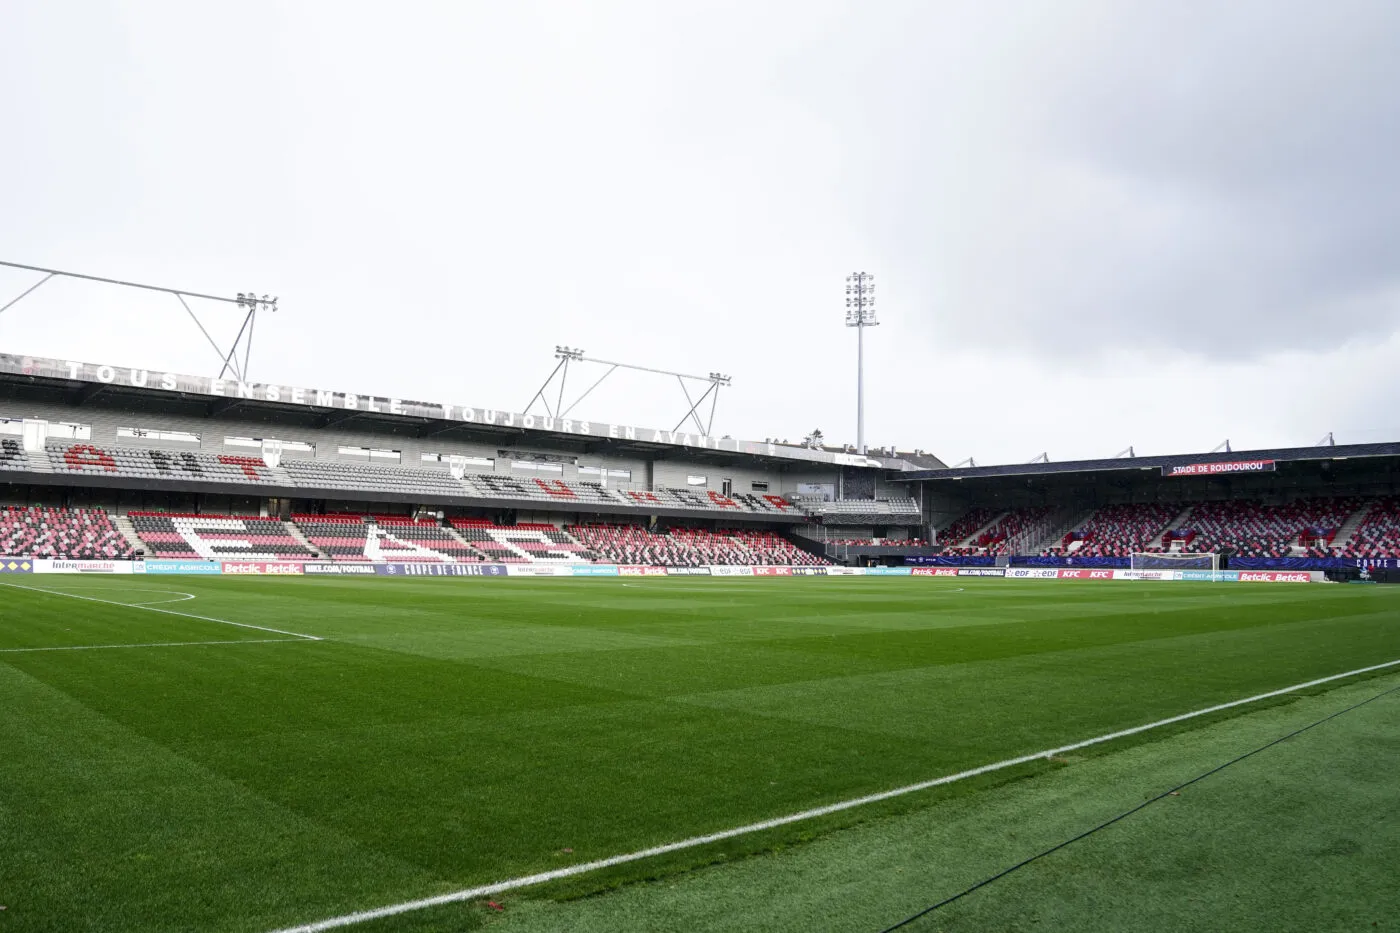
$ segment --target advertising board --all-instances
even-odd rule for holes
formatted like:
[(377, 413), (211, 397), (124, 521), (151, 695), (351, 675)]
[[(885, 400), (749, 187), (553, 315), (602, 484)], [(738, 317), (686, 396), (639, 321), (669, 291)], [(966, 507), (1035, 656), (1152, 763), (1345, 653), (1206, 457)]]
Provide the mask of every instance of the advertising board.
[(352, 562), (335, 563), (331, 562), (307, 562), (302, 565), (304, 574), (309, 575), (348, 576), (376, 576), (374, 565), (368, 563)]
[(1059, 575), (1059, 570), (1054, 568), (1007, 568), (1003, 576), (1013, 579), (1056, 579)]
[(303, 575), (303, 566), (300, 562), (226, 561), (222, 563), (222, 574), (227, 575), (265, 575), (280, 576)]
[(1181, 579), (1181, 571), (1145, 570), (1113, 570), (1113, 580), (1124, 580), (1142, 582), (1156, 582), (1177, 581)]
[(1111, 580), (1114, 578), (1112, 569), (1099, 568), (1095, 569), (1085, 568), (1076, 568), (1072, 569), (1059, 569), (1058, 574), (1059, 579)]
[(792, 575), (805, 576), (825, 576), (827, 573), (827, 568), (823, 566), (795, 566), (791, 568)]
[(574, 577), (574, 565), (568, 564), (514, 564), (508, 565), (507, 576), (528, 577)]
[(850, 576), (865, 575), (865, 568), (841, 566), (830, 566), (826, 568), (828, 576)]
[(669, 576), (705, 576), (711, 574), (711, 569), (708, 565), (701, 567), (666, 567), (666, 574)]
[(1312, 574), (1307, 571), (1239, 571), (1238, 576), (1239, 582), (1266, 582), (1289, 583), (1307, 583), (1312, 582)]
[(783, 566), (755, 566), (752, 568), (754, 576), (791, 576), (794, 568)]
[(911, 575), (920, 576), (955, 577), (959, 575), (959, 570), (955, 567), (915, 567), (911, 569)]
[(602, 576), (609, 576), (614, 577), (619, 575), (619, 568), (615, 565), (572, 565), (570, 569), (572, 576), (579, 577)]
[(1208, 582), (1237, 582), (1240, 577), (1239, 571), (1184, 570), (1179, 573), (1181, 581)]
[(866, 575), (885, 576), (910, 576), (912, 568), (908, 567), (894, 567), (873, 566), (865, 568)]
[(753, 576), (754, 568), (748, 565), (739, 566), (731, 565), (713, 565), (709, 568), (714, 576), (736, 577), (743, 576)]
[(999, 578), (1005, 576), (1005, 568), (969, 567), (958, 568), (958, 576), (963, 577), (995, 577)]
[(373, 565), (376, 575), (387, 576), (504, 576), (508, 573), (506, 565), (483, 564), (470, 564), (415, 562), (417, 563), (377, 563)]
[(146, 560), (135, 567), (133, 572), (151, 575), (218, 575), (222, 573), (222, 566), (221, 562), (205, 561), (158, 560)]
[(0, 560), (0, 574), (26, 574), (34, 572), (33, 562), (26, 558), (4, 558)]
[(40, 558), (33, 561), (33, 572), (41, 574), (70, 574), (79, 573), (102, 574), (130, 574), (134, 572), (135, 561), (68, 560)]
[(618, 570), (620, 576), (662, 576), (666, 575), (666, 568), (659, 566), (633, 565), (619, 565)]

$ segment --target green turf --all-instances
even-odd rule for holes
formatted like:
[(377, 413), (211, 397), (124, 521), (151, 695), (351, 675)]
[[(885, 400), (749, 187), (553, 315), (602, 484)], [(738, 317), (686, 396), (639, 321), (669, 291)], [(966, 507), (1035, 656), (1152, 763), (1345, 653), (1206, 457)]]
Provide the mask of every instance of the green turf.
[[(1301, 931), (1400, 930), (1400, 780), (1400, 698), (1397, 691), (1201, 781), (1100, 832), (1058, 851), (906, 927), (909, 933), (1054, 930)], [(617, 930), (754, 931), (794, 933), (816, 930), (879, 931), (1145, 801), (1274, 739), (1400, 685), (1400, 675), (1390, 675), (1093, 759), (1073, 758), (1051, 773), (828, 835), (812, 844), (591, 897), (560, 902), (503, 895), (492, 933), (610, 933)], [(455, 929), (446, 910), (437, 918), (442, 930)]]
[[(0, 930), (264, 930), (608, 856), (906, 784), (1400, 656), (1400, 591), (1381, 587), (1081, 583), (907, 578), (764, 580), (369, 580), (29, 577), (22, 584), (123, 603), (197, 596), (156, 607), (319, 636), (323, 641), (264, 641), (277, 635), (140, 609), (0, 586), (0, 905)], [(571, 894), (787, 842), (884, 812), (916, 808), (1032, 769), (600, 874), (540, 893)], [(373, 925), (374, 932), (471, 928), (482, 921), (478, 910), (459, 908)], [(245, 643), (43, 651), (9, 649), (194, 641)]]

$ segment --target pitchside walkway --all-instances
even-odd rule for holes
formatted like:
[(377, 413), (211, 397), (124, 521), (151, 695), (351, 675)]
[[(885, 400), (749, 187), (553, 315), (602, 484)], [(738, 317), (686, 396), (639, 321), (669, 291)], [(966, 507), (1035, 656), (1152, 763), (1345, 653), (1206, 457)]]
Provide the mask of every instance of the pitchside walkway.
[[(1399, 691), (1349, 712), (1206, 779), (905, 927), (909, 931), (1056, 930), (1098, 931), (1144, 929), (1187, 931), (1393, 929), (1400, 905), (1393, 867), (1400, 863), (1400, 744)], [(881, 819), (799, 847), (579, 901), (555, 903), (505, 897), (491, 929), (511, 933), (568, 929), (585, 933), (633, 929), (805, 931), (822, 930), (879, 931), (952, 894), (1261, 745), (1400, 684), (1400, 675), (1381, 676), (1126, 750), (1067, 761), (1033, 779), (948, 799), (907, 816)]]

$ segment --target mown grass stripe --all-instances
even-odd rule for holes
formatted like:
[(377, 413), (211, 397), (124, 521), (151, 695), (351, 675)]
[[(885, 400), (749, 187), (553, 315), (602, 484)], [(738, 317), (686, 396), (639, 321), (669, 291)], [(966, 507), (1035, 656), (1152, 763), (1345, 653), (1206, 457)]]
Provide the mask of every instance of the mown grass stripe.
[(1244, 698), (1215, 705), (1061, 746), (984, 765), (953, 774), (746, 825), (611, 857), (426, 898), (408, 901), (278, 930), (273, 933), (319, 933), (430, 908), (477, 899), (585, 874), (746, 835), (757, 833), (922, 791), (1124, 738), (1185, 721), (1352, 677), (1400, 666), (1400, 658), (1315, 679)]

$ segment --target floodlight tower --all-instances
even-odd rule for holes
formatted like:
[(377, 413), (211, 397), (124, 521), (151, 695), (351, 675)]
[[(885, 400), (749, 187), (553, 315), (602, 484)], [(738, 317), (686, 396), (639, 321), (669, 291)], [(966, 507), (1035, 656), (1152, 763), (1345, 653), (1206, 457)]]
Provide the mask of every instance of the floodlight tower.
[(878, 325), (874, 309), (874, 275), (862, 271), (846, 276), (846, 326), (858, 328), (858, 387), (857, 410), (857, 451), (863, 456), (867, 453), (864, 438), (863, 359), (863, 333), (865, 328)]

